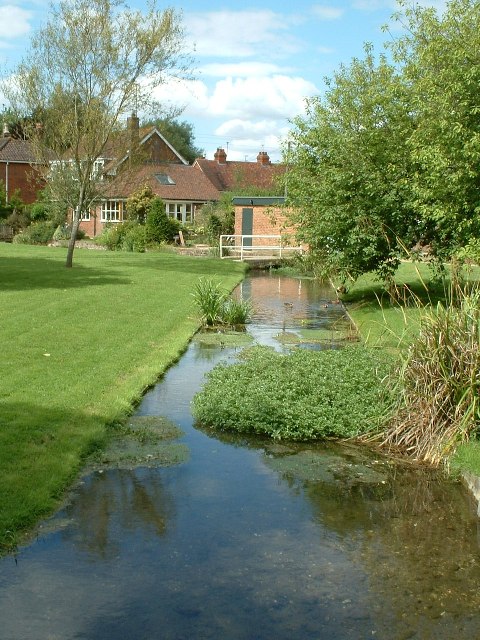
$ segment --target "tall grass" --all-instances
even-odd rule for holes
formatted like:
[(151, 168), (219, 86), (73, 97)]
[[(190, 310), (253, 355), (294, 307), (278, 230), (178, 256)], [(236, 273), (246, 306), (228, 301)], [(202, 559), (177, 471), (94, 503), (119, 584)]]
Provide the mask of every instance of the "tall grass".
[[(447, 301), (425, 306), (420, 309), (420, 322), (418, 334), (412, 338), (408, 347), (402, 354), (400, 363), (391, 377), (391, 385), (395, 389), (398, 399), (396, 411), (387, 428), (379, 437), (383, 446), (401, 451), (416, 459), (437, 465), (455, 451), (456, 447), (478, 433), (480, 414), (480, 291), (477, 286), (473, 290), (454, 281), (447, 295)], [(417, 298), (417, 307), (421, 304)]]
[(194, 300), (200, 312), (203, 324), (207, 326), (226, 325), (233, 327), (246, 324), (250, 319), (252, 312), (251, 302), (244, 300), (239, 300), (228, 295), (227, 291), (222, 288), (219, 283), (209, 278), (202, 278), (196, 283), (193, 294)]

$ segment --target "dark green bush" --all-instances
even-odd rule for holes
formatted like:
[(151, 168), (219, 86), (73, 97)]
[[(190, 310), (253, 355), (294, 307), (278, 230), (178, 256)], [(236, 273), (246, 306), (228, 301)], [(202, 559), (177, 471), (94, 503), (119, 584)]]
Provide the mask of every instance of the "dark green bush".
[(348, 438), (357, 436), (379, 426), (391, 403), (391, 396), (383, 389), (381, 381), (390, 367), (390, 362), (363, 347), (349, 347), (342, 350), (329, 350), (318, 352), (301, 350), (285, 356), (265, 347), (254, 347), (244, 352), (244, 361), (233, 365), (220, 364), (211, 371), (203, 388), (193, 399), (193, 414), (198, 424), (219, 429), (267, 435), (277, 439), (306, 440), (330, 437)]
[(44, 221), (40, 221), (32, 224), (14, 237), (12, 242), (22, 244), (47, 244), (52, 240), (55, 229), (54, 225), (50, 222)]
[(146, 225), (146, 237), (147, 243), (159, 244), (166, 242), (173, 242), (180, 229), (180, 223), (167, 215), (164, 202), (157, 197), (152, 203), (147, 214)]
[(95, 240), (96, 243), (101, 245), (112, 251), (118, 250), (138, 252), (145, 252), (146, 236), (145, 226), (133, 220), (127, 220), (126, 222), (112, 225), (105, 228), (101, 234)]

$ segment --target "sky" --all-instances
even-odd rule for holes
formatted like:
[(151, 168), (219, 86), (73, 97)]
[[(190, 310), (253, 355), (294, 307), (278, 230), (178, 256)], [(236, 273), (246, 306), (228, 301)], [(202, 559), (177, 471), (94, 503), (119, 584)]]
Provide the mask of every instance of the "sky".
[[(172, 102), (184, 109), (179, 118), (193, 125), (196, 146), (204, 150), (207, 158), (211, 158), (218, 147), (225, 148), (229, 160), (255, 160), (259, 151), (266, 151), (274, 163), (281, 160), (281, 143), (286, 140), (292, 119), (304, 113), (306, 98), (321, 94), (325, 89), (325, 77), (331, 77), (341, 64), (348, 64), (354, 56), (362, 58), (364, 43), (372, 43), (376, 51), (381, 51), (385, 42), (399, 35), (399, 26), (391, 22), (391, 17), (397, 8), (396, 0), (327, 0), (318, 3), (301, 0), (219, 0), (173, 0), (160, 6), (175, 8), (180, 14), (185, 33), (185, 47), (194, 53), (194, 79), (180, 84), (166, 85), (159, 89), (156, 97), (165, 104)], [(4, 75), (18, 63), (29, 46), (29, 38), (48, 16), (49, 0), (0, 0), (0, 74)], [(432, 6), (442, 11), (446, 0), (411, 0), (422, 6)], [(143, 9), (147, 0), (129, 0), (130, 8)], [(390, 28), (386, 33), (381, 27), (390, 23)]]

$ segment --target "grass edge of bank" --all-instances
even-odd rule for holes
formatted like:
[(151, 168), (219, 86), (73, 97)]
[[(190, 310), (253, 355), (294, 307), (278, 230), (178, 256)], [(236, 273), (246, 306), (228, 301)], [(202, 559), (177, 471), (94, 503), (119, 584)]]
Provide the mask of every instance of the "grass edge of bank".
[[(372, 347), (389, 352), (398, 353), (400, 349), (405, 348), (417, 333), (420, 325), (421, 311), (415, 304), (411, 306), (391, 304), (388, 300), (384, 306), (382, 302), (381, 284), (371, 275), (361, 277), (344, 298), (346, 309), (363, 342)], [(480, 440), (471, 440), (467, 442), (458, 444), (455, 451), (445, 462), (446, 466), (453, 475), (461, 475), (465, 472), (480, 476)], [(418, 287), (421, 277), (428, 281), (428, 265), (420, 265), (422, 273), (419, 273), (419, 264), (405, 263), (400, 266), (397, 281), (401, 285), (418, 292)]]
[(200, 325), (191, 294), (199, 275), (212, 275), (230, 290), (244, 277), (245, 270), (214, 259), (158, 254), (132, 254), (79, 251), (73, 271), (63, 267), (64, 250), (56, 248), (1, 245), (0, 250), (0, 286), (3, 357), (0, 386), (1, 419), (2, 509), (0, 548), (10, 549), (21, 543), (38, 522), (56, 509), (92, 452), (106, 445), (108, 437), (108, 427), (126, 418), (145, 393), (183, 353)]

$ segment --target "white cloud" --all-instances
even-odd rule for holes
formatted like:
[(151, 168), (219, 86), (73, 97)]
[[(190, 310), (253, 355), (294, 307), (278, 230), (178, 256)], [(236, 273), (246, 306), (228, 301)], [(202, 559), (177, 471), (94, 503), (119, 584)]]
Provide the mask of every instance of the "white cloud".
[(338, 19), (343, 15), (344, 11), (343, 9), (331, 6), (321, 5), (313, 5), (312, 10), (315, 16), (322, 20), (334, 20)]
[(30, 21), (32, 17), (32, 13), (19, 7), (18, 7), (11, 4), (0, 7), (0, 37), (10, 39), (25, 35), (31, 30)]
[[(194, 43), (196, 56), (227, 58), (245, 58), (267, 52), (276, 56), (297, 51), (301, 48), (301, 44), (287, 34), (290, 24), (287, 18), (268, 10), (257, 10), (231, 11), (223, 11), (185, 14), (185, 24), (189, 39)], [(292, 18), (292, 23), (297, 19)]]
[(303, 111), (305, 97), (319, 93), (314, 84), (299, 77), (291, 77), (280, 75), (269, 77), (239, 78), (226, 78), (217, 82), (212, 94), (210, 104), (210, 110), (213, 115), (228, 118), (254, 119), (259, 118), (288, 119)]
[(273, 76), (227, 77), (217, 80), (211, 87), (201, 80), (186, 82), (167, 83), (154, 90), (154, 98), (165, 105), (175, 104), (185, 106), (184, 118), (197, 117), (226, 120), (287, 120), (303, 112), (306, 97), (318, 94), (318, 90), (314, 84), (300, 77), (291, 77), (279, 74)]
[(257, 62), (226, 63), (215, 63), (202, 66), (200, 70), (201, 75), (213, 77), (256, 77), (260, 76), (264, 77), (269, 75), (289, 72), (289, 69), (280, 67), (271, 63)]

